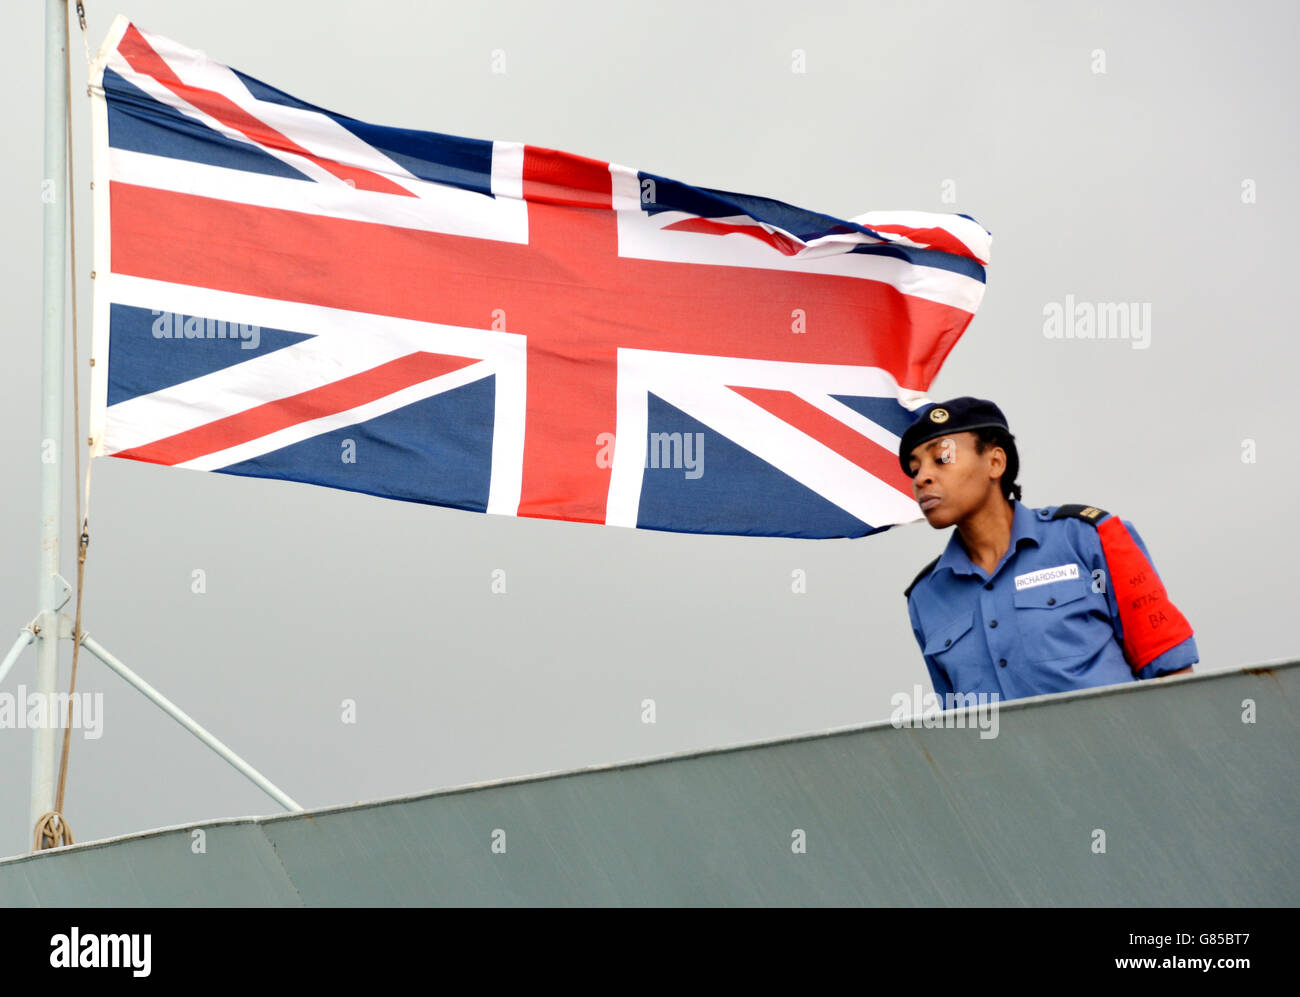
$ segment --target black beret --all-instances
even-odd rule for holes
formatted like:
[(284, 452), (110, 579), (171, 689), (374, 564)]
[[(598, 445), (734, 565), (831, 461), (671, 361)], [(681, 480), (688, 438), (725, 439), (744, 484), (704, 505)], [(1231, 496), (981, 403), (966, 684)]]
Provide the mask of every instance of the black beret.
[(915, 447), (939, 436), (991, 427), (1002, 428), (1010, 440), (1006, 447), (1008, 459), (1006, 474), (1007, 480), (1014, 482), (1018, 469), (1018, 455), (1005, 417), (997, 405), (990, 401), (966, 396), (939, 403), (929, 403), (917, 410), (917, 417), (902, 434), (899, 452), (899, 461), (904, 473), (912, 477), (908, 464), (908, 458)]

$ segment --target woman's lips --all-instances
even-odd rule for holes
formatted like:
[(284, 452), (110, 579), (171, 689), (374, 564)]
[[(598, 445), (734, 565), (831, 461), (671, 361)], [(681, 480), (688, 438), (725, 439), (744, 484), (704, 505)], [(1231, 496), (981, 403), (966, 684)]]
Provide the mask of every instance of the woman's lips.
[(920, 502), (920, 507), (922, 511), (928, 511), (941, 502), (941, 498), (937, 496), (930, 496), (923, 498)]

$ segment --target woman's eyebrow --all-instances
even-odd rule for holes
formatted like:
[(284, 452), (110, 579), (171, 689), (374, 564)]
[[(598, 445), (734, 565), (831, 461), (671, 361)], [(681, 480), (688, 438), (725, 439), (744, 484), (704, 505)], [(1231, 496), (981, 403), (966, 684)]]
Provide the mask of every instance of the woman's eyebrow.
[[(931, 451), (936, 444), (940, 443), (945, 437), (939, 437), (922, 446), (922, 452), (927, 453)], [(914, 460), (919, 460), (914, 453), (909, 455), (909, 464)]]

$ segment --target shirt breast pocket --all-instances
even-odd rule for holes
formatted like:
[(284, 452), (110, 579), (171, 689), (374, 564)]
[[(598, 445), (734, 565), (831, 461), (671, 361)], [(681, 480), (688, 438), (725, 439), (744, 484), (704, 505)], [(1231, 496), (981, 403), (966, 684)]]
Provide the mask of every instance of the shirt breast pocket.
[(1094, 652), (1099, 641), (1109, 636), (1108, 628), (1091, 611), (1094, 607), (1089, 595), (1088, 583), (1081, 578), (1063, 580), (1016, 591), (1013, 597), (1023, 652), (1030, 661), (1047, 661), (1077, 657)]
[(972, 633), (974, 613), (971, 611), (963, 614), (939, 627), (927, 638), (924, 648), (924, 654), (932, 656), (956, 690), (965, 690), (975, 677), (972, 670), (977, 668), (981, 649), (976, 647), (977, 642)]

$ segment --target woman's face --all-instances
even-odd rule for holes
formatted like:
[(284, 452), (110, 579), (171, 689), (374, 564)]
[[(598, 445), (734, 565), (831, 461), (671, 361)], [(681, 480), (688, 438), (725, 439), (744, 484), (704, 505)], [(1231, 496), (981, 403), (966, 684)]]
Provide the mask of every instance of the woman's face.
[(913, 473), (913, 493), (930, 526), (941, 529), (955, 524), (987, 501), (990, 482), (999, 479), (1006, 466), (1006, 457), (1003, 448), (989, 445), (981, 455), (975, 451), (976, 434), (968, 431), (941, 436), (918, 445), (909, 455), (908, 464)]

